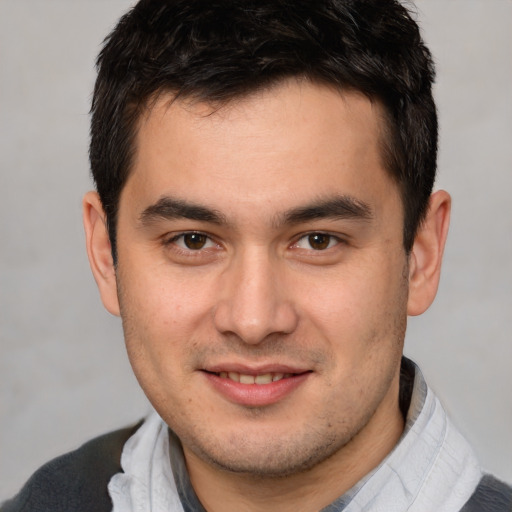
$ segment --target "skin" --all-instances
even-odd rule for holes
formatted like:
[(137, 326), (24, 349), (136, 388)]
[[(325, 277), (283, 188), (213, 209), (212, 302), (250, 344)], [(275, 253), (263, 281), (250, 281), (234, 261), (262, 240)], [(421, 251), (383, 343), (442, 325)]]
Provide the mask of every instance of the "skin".
[[(428, 217), (418, 232), (412, 252), (408, 256), (403, 249), (403, 209), (397, 185), (383, 167), (379, 150), (383, 116), (379, 105), (354, 92), (341, 92), (306, 82), (290, 81), (218, 108), (163, 95), (140, 121), (134, 167), (121, 195), (118, 222), (118, 265), (114, 269), (101, 201), (93, 191), (84, 198), (84, 220), (91, 266), (106, 309), (122, 317), (128, 354), (136, 376), (154, 407), (181, 439), (193, 487), (207, 510), (318, 510), (333, 501), (377, 465), (391, 451), (404, 429), (398, 405), (399, 369), (408, 314), (420, 314), (430, 305), (436, 293), (449, 218), (450, 198), (443, 190), (432, 195)], [(218, 373), (223, 370), (259, 374), (284, 368), (294, 374), (292, 387), (280, 395), (228, 394)]]

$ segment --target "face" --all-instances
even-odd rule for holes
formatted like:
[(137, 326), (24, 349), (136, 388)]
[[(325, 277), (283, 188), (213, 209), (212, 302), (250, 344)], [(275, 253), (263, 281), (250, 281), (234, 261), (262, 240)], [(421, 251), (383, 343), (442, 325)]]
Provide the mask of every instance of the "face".
[(342, 451), (365, 432), (384, 430), (391, 416), (397, 413), (398, 371), (405, 328), (408, 286), (407, 259), (402, 246), (403, 214), (398, 188), (384, 169), (380, 154), (381, 109), (360, 94), (339, 92), (305, 82), (289, 82), (214, 110), (208, 105), (161, 98), (140, 122), (134, 168), (121, 195), (118, 222), (117, 290), (129, 356), (137, 378), (157, 411), (182, 440), (186, 454), (223, 469), (262, 475), (289, 474), (312, 467)]

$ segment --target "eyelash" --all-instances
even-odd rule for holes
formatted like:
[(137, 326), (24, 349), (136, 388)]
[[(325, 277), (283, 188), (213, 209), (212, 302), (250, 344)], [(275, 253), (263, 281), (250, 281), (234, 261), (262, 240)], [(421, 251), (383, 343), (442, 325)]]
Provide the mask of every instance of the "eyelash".
[[(306, 250), (311, 250), (315, 252), (320, 253), (324, 252), (344, 242), (341, 238), (332, 234), (320, 231), (314, 231), (301, 235), (297, 240), (292, 246), (301, 249), (298, 245), (302, 240), (306, 240), (310, 247), (310, 249), (303, 249)], [(316, 248), (312, 247), (312, 237), (319, 237), (320, 239), (318, 242), (323, 246), (321, 239), (323, 237), (327, 239), (327, 245), (322, 248)]]
[[(195, 252), (199, 253), (201, 250), (213, 248), (213, 247), (218, 245), (211, 236), (203, 232), (197, 231), (188, 231), (177, 234), (166, 240), (165, 239), (164, 245), (168, 246), (173, 245), (180, 250), (184, 252), (195, 253)], [(205, 240), (205, 244), (209, 244), (207, 248), (201, 247), (195, 249), (185, 246), (185, 237), (192, 236), (204, 237)], [(179, 239), (183, 239), (183, 246), (178, 243)]]
[[(187, 253), (199, 253), (204, 250), (210, 249), (219, 246), (209, 234), (198, 231), (188, 231), (177, 234), (166, 240), (165, 239), (164, 246), (174, 245), (177, 249)], [(301, 250), (312, 251), (318, 253), (324, 252), (344, 242), (344, 240), (337, 236), (325, 232), (317, 231), (313, 231), (301, 235), (290, 247)], [(197, 236), (200, 238), (199, 243), (204, 239), (204, 243), (208, 247), (202, 247), (192, 248), (186, 246), (185, 237), (189, 236)], [(322, 242), (326, 243), (325, 247), (315, 248), (312, 245), (312, 240), (313, 236), (319, 238), (318, 242), (320, 245), (324, 245)], [(299, 247), (299, 243), (303, 240), (307, 240), (310, 248)], [(180, 239), (184, 240), (182, 244), (177, 243)], [(323, 241), (322, 238), (328, 239)]]

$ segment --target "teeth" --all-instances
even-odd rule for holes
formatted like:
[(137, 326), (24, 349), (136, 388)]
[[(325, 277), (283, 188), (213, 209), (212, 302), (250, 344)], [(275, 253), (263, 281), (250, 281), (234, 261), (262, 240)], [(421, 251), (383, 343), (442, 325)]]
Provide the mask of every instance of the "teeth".
[(240, 374), (239, 374), (235, 372), (229, 372), (228, 375), (229, 378), (234, 381), (239, 382), (240, 382)]
[(289, 378), (294, 375), (290, 373), (270, 373), (262, 374), (254, 376), (255, 375), (242, 374), (235, 372), (227, 372), (223, 371), (218, 374), (220, 378), (229, 378), (229, 379), (239, 383), (251, 385), (255, 384), (262, 385), (269, 384), (283, 379), (284, 378)]
[(250, 375), (240, 374), (239, 377), (239, 382), (242, 384), (254, 384), (255, 382), (255, 377)]
[(256, 384), (267, 384), (272, 382), (272, 375), (269, 373), (265, 374), (256, 376), (255, 381)]

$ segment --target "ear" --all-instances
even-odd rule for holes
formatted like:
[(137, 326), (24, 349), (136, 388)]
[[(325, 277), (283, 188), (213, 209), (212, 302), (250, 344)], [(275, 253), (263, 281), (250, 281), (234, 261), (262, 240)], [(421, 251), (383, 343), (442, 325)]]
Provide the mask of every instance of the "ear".
[(119, 316), (120, 312), (117, 291), (115, 268), (111, 252), (111, 246), (107, 229), (106, 218), (100, 198), (96, 192), (89, 192), (84, 196), (83, 203), (83, 218), (86, 240), (86, 244), (89, 261), (92, 272), (100, 293), (101, 298), (104, 306), (111, 314)]
[(425, 219), (418, 229), (409, 259), (409, 284), (408, 315), (414, 316), (421, 314), (428, 309), (436, 295), (440, 278), (442, 258), (449, 227), (451, 204), (450, 195), (445, 191), (441, 190), (436, 192), (430, 197), (428, 213)]

